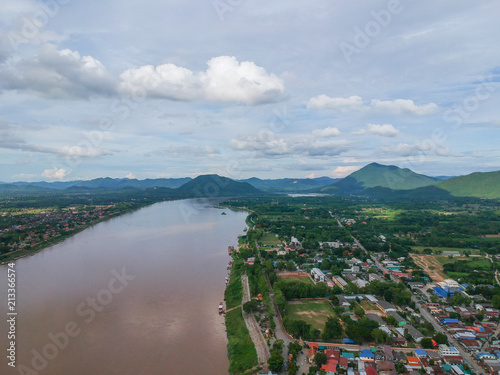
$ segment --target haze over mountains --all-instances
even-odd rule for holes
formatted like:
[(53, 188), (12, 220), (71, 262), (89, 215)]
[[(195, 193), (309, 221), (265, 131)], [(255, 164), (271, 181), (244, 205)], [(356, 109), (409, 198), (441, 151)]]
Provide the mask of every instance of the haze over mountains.
[(361, 195), (381, 198), (385, 197), (443, 199), (450, 197), (470, 197), (500, 199), (500, 172), (477, 172), (466, 176), (454, 177), (431, 177), (416, 173), (409, 169), (372, 163), (342, 179), (334, 179), (327, 177), (304, 179), (265, 179), (253, 178), (242, 180), (234, 180), (216, 175), (202, 175), (197, 177), (149, 179), (144, 180), (103, 178), (86, 181), (46, 182), (19, 182), (6, 184), (0, 183), (0, 194), (23, 193), (37, 193), (60, 191), (72, 191), (126, 189), (141, 189), (162, 188), (176, 196), (235, 196), (260, 195), (268, 193), (316, 193), (342, 195)]

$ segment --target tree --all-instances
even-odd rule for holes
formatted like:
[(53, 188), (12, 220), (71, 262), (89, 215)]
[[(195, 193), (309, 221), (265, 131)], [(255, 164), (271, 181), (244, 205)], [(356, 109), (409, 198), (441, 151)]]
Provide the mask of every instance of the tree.
[(497, 294), (492, 297), (492, 304), (494, 308), (499, 309), (500, 309), (500, 295)]
[(296, 363), (297, 362), (291, 362), (289, 365), (288, 369), (288, 373), (289, 375), (293, 375), (296, 374), (299, 369), (299, 368)]
[(306, 323), (304, 320), (289, 320), (287, 316), (283, 320), (284, 324), (286, 328), (290, 334), (297, 338), (301, 337), (305, 339), (309, 339), (311, 329), (311, 325)]
[(297, 342), (299, 341), (295, 341), (291, 343), (290, 343), (288, 347), (289, 354), (292, 354), (295, 359), (297, 355), (302, 349), (302, 346)]
[(270, 370), (274, 372), (280, 372), (283, 367), (283, 358), (280, 353), (274, 352), (270, 357), (267, 362), (268, 362)]
[(422, 338), (422, 340), (420, 342), (423, 348), (429, 348), (427, 349), (433, 348), (432, 338)]
[(317, 352), (314, 358), (314, 361), (317, 367), (321, 367), (323, 365), (327, 363), (327, 358), (325, 353), (323, 353), (319, 352), (318, 354)]
[(362, 317), (357, 323), (361, 337), (366, 340), (370, 340), (372, 338), (371, 333), (373, 330), (379, 327), (378, 323), (369, 319), (365, 317)]
[(374, 329), (373, 329), (371, 333), (372, 339), (377, 343), (389, 343), (391, 339), (388, 334), (384, 331), (378, 328)]
[(388, 315), (385, 319), (386, 323), (391, 326), (395, 326), (397, 325), (397, 321), (395, 317), (391, 315)]
[(358, 286), (355, 284), (351, 282), (349, 282), (344, 289), (344, 293), (347, 295), (353, 295), (358, 294), (359, 290)]
[(392, 288), (388, 288), (384, 291), (383, 295), (386, 301), (388, 302), (392, 302), (394, 297), (394, 293)]
[(328, 317), (322, 336), (322, 340), (327, 340), (336, 338), (340, 338), (342, 335), (343, 330), (341, 325), (339, 319), (335, 317)]
[(363, 308), (358, 304), (356, 304), (353, 309), (355, 314), (359, 317), (361, 318), (365, 316), (365, 312)]
[(444, 344), (448, 345), (448, 339), (446, 335), (440, 332), (439, 332), (435, 334), (433, 338), (436, 342), (438, 344)]
[(252, 300), (247, 302), (243, 305), (243, 309), (246, 313), (250, 313), (256, 311), (258, 308), (259, 303), (255, 300)]
[(360, 342), (362, 338), (359, 327), (358, 326), (355, 322), (351, 322), (351, 324), (349, 324), (345, 330), (346, 335), (357, 343), (361, 343)]

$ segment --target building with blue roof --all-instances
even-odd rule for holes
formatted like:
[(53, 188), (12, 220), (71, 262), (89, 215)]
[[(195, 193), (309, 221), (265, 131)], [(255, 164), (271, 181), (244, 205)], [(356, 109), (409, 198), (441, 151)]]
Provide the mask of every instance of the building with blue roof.
[(415, 349), (414, 351), (416, 356), (419, 357), (425, 357), (427, 356), (427, 352), (423, 349)]
[(454, 293), (453, 289), (446, 287), (446, 289), (438, 286), (436, 286), (432, 288), (434, 292), (434, 294), (438, 296), (438, 297), (445, 298), (452, 297)]
[(494, 354), (485, 352), (481, 352), (476, 354), (476, 358), (479, 360), (488, 359), (496, 359), (496, 356)]
[(364, 349), (364, 350), (360, 352), (359, 357), (362, 361), (374, 361), (375, 356), (373, 352), (367, 349)]
[(349, 360), (354, 360), (355, 358), (355, 357), (354, 353), (350, 352), (343, 352), (341, 355), (341, 357), (346, 358)]

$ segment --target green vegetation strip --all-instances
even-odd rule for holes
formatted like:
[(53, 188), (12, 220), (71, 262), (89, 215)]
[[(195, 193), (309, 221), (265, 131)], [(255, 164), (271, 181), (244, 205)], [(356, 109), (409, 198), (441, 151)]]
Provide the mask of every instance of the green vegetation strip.
[(227, 312), (225, 319), (227, 330), (228, 341), (229, 371), (231, 374), (236, 373), (240, 373), (249, 369), (250, 369), (258, 364), (257, 354), (256, 350), (244, 321), (241, 308), (238, 308), (228, 313)]
[(225, 291), (226, 309), (230, 309), (240, 305), (242, 301), (243, 289), (241, 280), (241, 276), (242, 270), (244, 265), (242, 260), (238, 260), (233, 263), (232, 271), (229, 283)]
[(309, 277), (299, 277), (295, 278), (279, 278), (280, 281), (284, 283), (288, 283), (301, 282), (301, 283), (314, 285), (312, 281)]
[(286, 306), (287, 316), (289, 320), (302, 320), (311, 325), (313, 329), (323, 330), (326, 322), (329, 316), (334, 316), (336, 315), (328, 301), (324, 300), (319, 301), (296, 301), (288, 302)]

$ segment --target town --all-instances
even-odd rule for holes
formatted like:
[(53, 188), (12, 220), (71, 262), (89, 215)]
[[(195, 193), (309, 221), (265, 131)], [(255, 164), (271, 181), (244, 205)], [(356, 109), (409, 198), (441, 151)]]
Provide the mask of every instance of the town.
[(498, 374), (500, 370), (500, 341), (499, 337), (500, 287), (498, 279), (500, 218), (497, 206), (462, 204), (405, 209), (367, 202), (313, 198), (258, 198), (251, 200), (233, 200), (225, 202), (228, 206), (249, 210), (248, 230), (239, 240), (239, 247), (231, 252), (230, 277), (226, 291), (226, 321), (229, 343), (230, 373), (295, 374)]
[(117, 204), (113, 203), (106, 205), (83, 205), (64, 207), (57, 207), (37, 208), (31, 207), (0, 210), (0, 259), (3, 263), (8, 259), (23, 257), (42, 249), (51, 244), (61, 241), (78, 232), (96, 223), (111, 217), (117, 216), (131, 209), (133, 205), (125, 203)]

